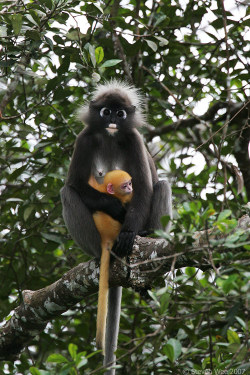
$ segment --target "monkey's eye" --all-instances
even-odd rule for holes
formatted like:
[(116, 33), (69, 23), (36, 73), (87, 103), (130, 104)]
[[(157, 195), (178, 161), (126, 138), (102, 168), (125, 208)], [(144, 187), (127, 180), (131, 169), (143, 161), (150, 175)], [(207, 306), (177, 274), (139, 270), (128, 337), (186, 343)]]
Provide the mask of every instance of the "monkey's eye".
[(124, 110), (118, 110), (116, 113), (119, 118), (121, 118), (126, 119), (127, 115), (126, 111)]
[(108, 116), (112, 113), (111, 112), (110, 109), (109, 109), (105, 107), (100, 110), (100, 115), (101, 117)]

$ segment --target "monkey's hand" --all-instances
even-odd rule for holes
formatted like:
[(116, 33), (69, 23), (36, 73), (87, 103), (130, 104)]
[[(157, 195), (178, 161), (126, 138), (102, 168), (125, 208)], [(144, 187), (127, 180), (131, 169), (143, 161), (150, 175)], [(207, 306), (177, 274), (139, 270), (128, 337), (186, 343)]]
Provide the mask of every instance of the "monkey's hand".
[(112, 251), (118, 256), (122, 258), (123, 257), (130, 254), (132, 250), (136, 233), (132, 231), (121, 231), (113, 247)]

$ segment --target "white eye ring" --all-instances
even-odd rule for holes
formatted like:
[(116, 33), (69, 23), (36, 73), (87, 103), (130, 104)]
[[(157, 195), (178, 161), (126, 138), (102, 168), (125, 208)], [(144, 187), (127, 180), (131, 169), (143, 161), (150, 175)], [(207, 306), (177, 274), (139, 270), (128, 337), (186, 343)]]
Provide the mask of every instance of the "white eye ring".
[(127, 115), (126, 111), (122, 109), (123, 110), (118, 110), (116, 113), (116, 114), (119, 118), (126, 119)]
[(100, 111), (100, 115), (101, 117), (108, 116), (109, 116), (111, 112), (110, 109), (106, 108), (108, 107), (103, 107)]

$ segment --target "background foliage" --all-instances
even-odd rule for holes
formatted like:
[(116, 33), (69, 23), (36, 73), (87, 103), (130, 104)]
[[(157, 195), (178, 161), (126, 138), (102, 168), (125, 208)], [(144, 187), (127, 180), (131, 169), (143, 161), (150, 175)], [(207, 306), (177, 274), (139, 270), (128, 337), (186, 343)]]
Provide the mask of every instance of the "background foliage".
[[(242, 374), (247, 368), (247, 283), (248, 275), (246, 252), (249, 248), (246, 231), (238, 230), (230, 235), (237, 223), (236, 219), (250, 211), (246, 205), (250, 197), (250, 175), (248, 145), (250, 132), (247, 109), (249, 90), (249, 19), (246, 2), (217, 0), (153, 1), (128, 0), (124, 1), (34, 0), (2, 0), (0, 6), (0, 66), (1, 70), (0, 89), (1, 131), (0, 142), (1, 178), (0, 182), (1, 202), (0, 245), (0, 314), (2, 322), (20, 302), (22, 289), (39, 289), (54, 282), (67, 270), (86, 258), (69, 237), (62, 219), (59, 192), (64, 183), (76, 135), (83, 129), (76, 116), (76, 109), (88, 98), (91, 90), (99, 79), (120, 78), (132, 81), (146, 96), (150, 127), (142, 130), (158, 165), (160, 177), (169, 177), (173, 187), (175, 215), (173, 230), (177, 250), (186, 244), (192, 245), (194, 232), (211, 226), (228, 235), (227, 240), (215, 240), (210, 243), (208, 252), (212, 270), (201, 270), (193, 267), (177, 270), (173, 268), (161, 285), (157, 282), (146, 297), (132, 291), (124, 291), (118, 353), (120, 369), (117, 374), (169, 374), (204, 373), (205, 369)], [(44, 333), (35, 339), (16, 362), (1, 362), (0, 374), (90, 374), (101, 361), (101, 355), (95, 352), (94, 340), (96, 304), (96, 295), (47, 325)]]

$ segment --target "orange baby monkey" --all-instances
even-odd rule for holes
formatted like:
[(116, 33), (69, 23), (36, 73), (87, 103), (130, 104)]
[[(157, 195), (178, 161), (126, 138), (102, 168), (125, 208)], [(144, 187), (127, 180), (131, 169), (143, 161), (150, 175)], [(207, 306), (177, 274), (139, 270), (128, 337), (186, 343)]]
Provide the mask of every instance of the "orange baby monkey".
[[(97, 317), (96, 340), (97, 349), (102, 349), (104, 356), (105, 354), (105, 343), (106, 321), (108, 306), (109, 275), (110, 252), (121, 228), (121, 223), (102, 211), (98, 211), (93, 214), (93, 217), (96, 227), (100, 234), (101, 238), (101, 244), (102, 252), (100, 264), (99, 289)], [(103, 184), (98, 184), (94, 176), (91, 176), (88, 182), (92, 187), (101, 192), (108, 194), (112, 194), (121, 201), (123, 205), (129, 202), (132, 198), (132, 186), (131, 177), (127, 172), (120, 170), (114, 170), (109, 172), (105, 175)]]

